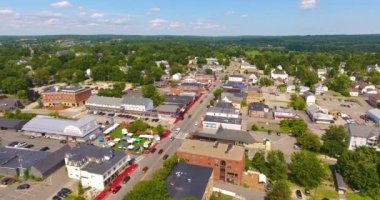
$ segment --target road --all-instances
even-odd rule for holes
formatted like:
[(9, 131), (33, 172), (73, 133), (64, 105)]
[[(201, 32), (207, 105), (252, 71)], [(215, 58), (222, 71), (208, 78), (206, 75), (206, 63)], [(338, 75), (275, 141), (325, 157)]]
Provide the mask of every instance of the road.
[[(134, 185), (143, 180), (149, 180), (154, 172), (162, 166), (163, 162), (162, 158), (166, 153), (170, 156), (174, 154), (178, 148), (182, 145), (183, 141), (186, 137), (186, 134), (195, 130), (196, 129), (195, 122), (200, 123), (201, 119), (204, 115), (206, 111), (206, 106), (214, 96), (210, 93), (202, 96), (185, 115), (184, 120), (182, 120), (177, 124), (172, 127), (172, 131), (179, 127), (180, 129), (180, 133), (176, 135), (173, 131), (170, 136), (160, 142), (157, 146), (157, 151), (153, 154), (143, 155), (137, 158), (136, 160), (139, 166), (137, 170), (130, 175), (131, 177), (130, 181), (126, 184), (122, 185), (122, 189), (118, 193), (114, 194), (110, 194), (106, 199), (115, 200), (120, 200), (132, 189)], [(150, 168), (145, 174), (141, 171), (146, 165)], [(157, 152), (161, 149), (165, 150), (160, 156)], [(176, 138), (172, 141), (168, 139), (173, 136)], [(218, 83), (217, 87), (221, 85)], [(189, 114), (191, 117), (189, 118)]]

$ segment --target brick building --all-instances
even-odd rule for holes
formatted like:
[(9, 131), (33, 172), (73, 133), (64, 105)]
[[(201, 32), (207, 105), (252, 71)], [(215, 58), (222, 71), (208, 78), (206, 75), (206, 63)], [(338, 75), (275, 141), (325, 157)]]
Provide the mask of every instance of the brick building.
[(380, 93), (378, 94), (369, 95), (368, 99), (368, 103), (372, 106), (376, 108), (379, 108), (380, 106)]
[(208, 167), (212, 167), (214, 171), (214, 180), (218, 180), (221, 181), (235, 184), (240, 185), (241, 183), (245, 165), (244, 154), (245, 152), (243, 147), (230, 144), (225, 144), (217, 142), (210, 142), (195, 140), (185, 140), (181, 147), (177, 150), (177, 154), (179, 158), (185, 160), (187, 163), (197, 165)]
[(86, 100), (91, 96), (91, 89), (89, 88), (85, 88), (77, 86), (67, 86), (65, 87), (53, 86), (45, 89), (41, 94), (42, 98), (42, 102), (44, 106), (62, 105), (72, 107), (77, 106), (84, 105)]
[(183, 92), (197, 92), (198, 94), (202, 92), (205, 89), (203, 84), (197, 83), (180, 83), (182, 84), (177, 87)]
[(208, 74), (203, 70), (199, 70), (195, 72), (194, 77), (195, 80), (201, 83), (209, 83), (214, 81), (215, 79), (214, 75), (212, 74)]

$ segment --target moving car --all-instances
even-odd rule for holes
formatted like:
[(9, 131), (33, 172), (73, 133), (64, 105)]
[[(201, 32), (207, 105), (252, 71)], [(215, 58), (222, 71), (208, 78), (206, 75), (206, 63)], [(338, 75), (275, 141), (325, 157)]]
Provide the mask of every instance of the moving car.
[(113, 194), (117, 193), (121, 188), (121, 186), (119, 185), (113, 188), (111, 189), (113, 190), (111, 190)]
[(42, 148), (41, 147), (40, 151), (48, 151), (50, 148), (46, 146)]
[(142, 169), (143, 174), (144, 173), (146, 173), (147, 172), (149, 168), (146, 166)]
[(300, 190), (296, 190), (296, 195), (297, 199), (302, 199), (302, 194)]
[(61, 200), (63, 199), (58, 196), (55, 196), (51, 199), (54, 200)]
[(22, 184), (17, 187), (18, 191), (19, 190), (29, 189), (30, 187), (30, 185), (25, 183), (26, 184)]
[(150, 149), (152, 150), (150, 151), (152, 154), (156, 152), (156, 148), (152, 148), (154, 149)]
[(164, 150), (162, 149), (161, 148), (158, 152), (158, 154), (162, 154)]
[(174, 139), (174, 137), (170, 137), (170, 141), (173, 141)]
[(166, 160), (169, 156), (170, 155), (166, 154), (163, 156), (163, 160)]
[(130, 176), (126, 176), (123, 180), (123, 184), (125, 184), (130, 180)]

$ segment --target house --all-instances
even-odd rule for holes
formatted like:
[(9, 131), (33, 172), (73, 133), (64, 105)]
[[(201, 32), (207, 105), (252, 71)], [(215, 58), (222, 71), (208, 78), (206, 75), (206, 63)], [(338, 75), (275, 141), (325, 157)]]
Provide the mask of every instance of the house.
[(348, 144), (348, 149), (350, 150), (354, 150), (359, 147), (364, 146), (373, 148), (379, 151), (380, 149), (377, 144), (377, 140), (380, 134), (380, 128), (375, 127), (371, 126), (354, 124), (346, 124), (345, 127), (347, 131), (349, 136)]
[(269, 107), (266, 105), (262, 103), (254, 102), (255, 103), (250, 103), (248, 107), (248, 116), (252, 117), (265, 118), (266, 115), (269, 111)]
[(316, 103), (316, 96), (312, 93), (308, 91), (307, 91), (302, 94), (304, 95), (302, 95), (305, 100), (305, 101), (308, 106), (313, 105)]
[(194, 75), (194, 79), (198, 82), (206, 84), (214, 81), (215, 79), (214, 75), (212, 74), (208, 74), (203, 70), (197, 70)]
[(251, 103), (256, 102), (260, 102), (264, 101), (264, 97), (262, 92), (260, 88), (255, 88), (250, 87), (247, 91), (247, 95), (246, 100), (248, 104)]
[(298, 90), (299, 88), (299, 93), (302, 94), (309, 91), (310, 89), (310, 87), (304, 86), (299, 86)]
[(253, 70), (257, 70), (257, 69), (256, 65), (252, 65), (249, 63), (245, 61), (242, 61), (241, 66), (240, 64), (240, 69), (245, 70), (249, 70), (247, 71)]
[(352, 82), (355, 82), (356, 80), (356, 76), (351, 76), (349, 77)]
[(61, 57), (59, 56), (64, 56), (68, 55), (68, 51), (66, 50), (61, 50), (56, 52), (56, 56)]
[(292, 119), (296, 118), (296, 114), (294, 110), (295, 109), (289, 108), (287, 108), (275, 106), (274, 110), (273, 111), (273, 115), (274, 119), (278, 120), (287, 119)]
[(181, 91), (188, 92), (197, 92), (198, 94), (202, 92), (203, 90), (204, 92), (204, 85), (200, 83), (181, 83), (178, 87)]
[(123, 100), (121, 105), (126, 112), (145, 112), (153, 110), (154, 106), (153, 102), (152, 100), (148, 98), (144, 98), (141, 94), (128, 94), (124, 96), (123, 95)]
[(376, 108), (380, 108), (380, 94), (372, 94), (374, 95), (369, 95), (368, 99), (368, 103), (372, 106)]
[(161, 119), (174, 119), (178, 117), (180, 113), (181, 109), (180, 106), (176, 105), (168, 105), (162, 104), (164, 105), (159, 105), (156, 109), (158, 114), (158, 118)]
[(169, 62), (166, 60), (161, 60), (159, 61), (155, 61), (157, 67), (159, 67), (163, 66), (167, 69), (170, 68)]
[(326, 78), (327, 73), (327, 69), (325, 68), (320, 68), (318, 69), (317, 70), (318, 78), (322, 81), (324, 81)]
[(241, 126), (242, 120), (241, 118), (233, 118), (216, 116), (206, 115), (203, 120), (202, 122), (203, 128), (214, 129), (219, 129), (220, 127), (224, 129), (233, 130), (241, 130)]
[(211, 58), (213, 57), (209, 58), (206, 58), (206, 61), (207, 65), (219, 65), (218, 59), (216, 58)]
[(207, 64), (208, 65), (204, 65), (201, 67), (205, 70), (206, 69), (210, 69), (214, 72), (219, 72), (223, 70), (224, 70), (224, 66), (222, 65), (214, 65), (216, 64), (211, 65)]
[(6, 119), (2, 117), (0, 117), (0, 130), (6, 130), (10, 129), (15, 130), (17, 131), (22, 129), (22, 127), (28, 122), (25, 120), (10, 119)]
[(185, 163), (179, 163), (175, 165), (166, 179), (165, 184), (166, 188), (171, 199), (176, 200), (180, 200), (191, 197), (197, 200), (202, 200), (209, 199), (212, 194), (213, 190), (213, 168), (196, 165), (189, 164)]
[(194, 58), (189, 60), (188, 64), (191, 65), (197, 65), (198, 61), (198, 57), (194, 57)]
[(306, 112), (309, 117), (314, 123), (325, 124), (330, 124), (334, 122), (334, 117), (331, 115), (329, 113), (327, 109), (324, 109), (316, 105), (312, 105), (308, 107), (307, 106)]
[(296, 91), (296, 86), (294, 85), (287, 85), (286, 90), (287, 93), (295, 93)]
[(95, 111), (110, 112), (119, 113), (123, 112), (123, 109), (121, 105), (123, 100), (122, 98), (111, 97), (107, 97), (103, 96), (92, 95), (89, 99), (86, 100), (85, 105), (87, 110), (91, 111)]
[(242, 93), (243, 92), (245, 87), (243, 82), (228, 81), (228, 82), (223, 85), (222, 87), (224, 92), (238, 93)]
[(349, 94), (351, 97), (355, 97), (359, 96), (359, 89), (351, 87), (351, 88), (348, 89), (349, 93)]
[(42, 102), (44, 106), (48, 106), (61, 105), (72, 107), (70, 106), (77, 106), (84, 105), (86, 101), (91, 95), (91, 89), (89, 88), (85, 88), (78, 86), (66, 86), (62, 87), (58, 86), (52, 86), (45, 88), (42, 93), (41, 91)]
[(244, 170), (245, 164), (245, 149), (240, 146), (229, 144), (225, 144), (217, 142), (210, 142), (195, 140), (187, 140), (182, 143), (181, 147), (177, 150), (177, 154), (179, 158), (189, 164), (213, 168), (214, 174), (213, 179), (233, 184), (240, 185), (242, 182), (242, 178)]
[(2, 97), (0, 97), (0, 112), (15, 110), (17, 108), (22, 108), (23, 106), (23, 105), (20, 100), (13, 98), (8, 98), (4, 96)]
[(248, 79), (248, 83), (252, 85), (257, 83), (258, 81), (258, 77), (254, 74), (250, 74), (252, 75), (249, 75)]
[(355, 87), (358, 88), (361, 94), (377, 94), (377, 91), (375, 86), (371, 84), (368, 84), (364, 82), (362, 82), (357, 86)]
[(23, 134), (37, 136), (44, 136), (48, 138), (58, 139), (63, 140), (70, 139), (83, 142), (87, 141), (96, 136), (100, 134), (100, 127), (93, 117), (85, 117), (78, 120), (61, 119), (45, 116), (37, 116), (26, 123), (22, 128)]
[(182, 78), (182, 74), (181, 73), (177, 73), (172, 75), (172, 80), (175, 81), (180, 81)]
[(84, 187), (90, 187), (94, 188), (98, 190), (102, 190), (119, 174), (127, 167), (130, 157), (125, 153), (121, 151), (116, 151), (112, 149), (108, 148), (103, 148), (92, 145), (86, 144), (78, 144), (66, 153), (64, 158), (67, 172), (69, 178), (75, 179), (80, 181)]
[(216, 105), (216, 106), (208, 108), (207, 112), (206, 110), (206, 115), (213, 116), (221, 117), (234, 118), (239, 118), (240, 116), (239, 110), (234, 107), (232, 103), (225, 102), (219, 101)]
[(233, 105), (236, 109), (240, 109), (241, 108), (241, 104), (244, 100), (246, 98), (246, 94), (244, 93), (237, 93), (223, 92), (221, 95), (221, 101), (228, 102), (228, 103), (232, 103)]
[(373, 65), (368, 65), (366, 68), (367, 73), (368, 73), (373, 70), (377, 70), (375, 71), (380, 72), (380, 66), (377, 64)]
[(376, 108), (368, 110), (366, 114), (368, 118), (372, 120), (375, 123), (380, 123), (380, 109)]
[(333, 174), (334, 176), (334, 180), (338, 194), (342, 195), (345, 194), (348, 188), (347, 185), (344, 180), (341, 174), (335, 169), (334, 169)]
[(228, 78), (229, 83), (230, 81), (233, 82), (243, 82), (243, 75), (230, 75)]
[(328, 91), (328, 87), (321, 84), (319, 84), (315, 89), (315, 94), (317, 95), (321, 95), (327, 92)]
[(276, 69), (272, 69), (271, 72), (271, 77), (274, 81), (275, 80), (279, 79), (284, 80), (288, 79), (288, 75), (285, 70), (283, 70), (281, 65), (279, 65)]

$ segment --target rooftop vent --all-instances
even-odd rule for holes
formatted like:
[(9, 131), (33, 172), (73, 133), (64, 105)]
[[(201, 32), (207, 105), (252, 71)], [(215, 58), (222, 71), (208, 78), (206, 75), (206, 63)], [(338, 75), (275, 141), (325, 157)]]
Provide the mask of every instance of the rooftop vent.
[(231, 151), (233, 147), (233, 144), (228, 144), (228, 145), (225, 152), (226, 154), (230, 152), (228, 151)]

